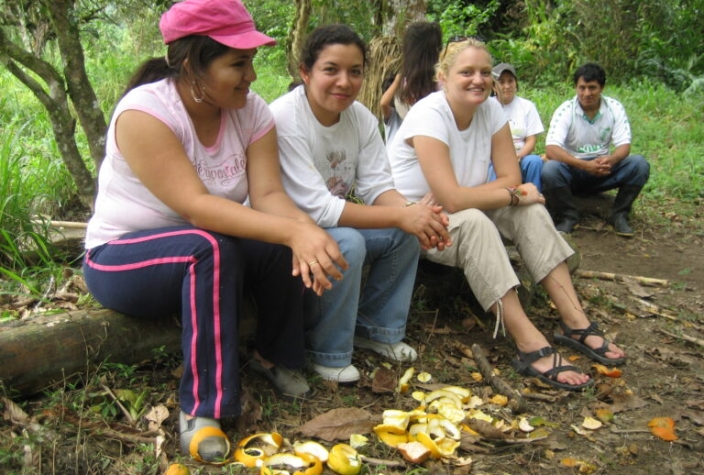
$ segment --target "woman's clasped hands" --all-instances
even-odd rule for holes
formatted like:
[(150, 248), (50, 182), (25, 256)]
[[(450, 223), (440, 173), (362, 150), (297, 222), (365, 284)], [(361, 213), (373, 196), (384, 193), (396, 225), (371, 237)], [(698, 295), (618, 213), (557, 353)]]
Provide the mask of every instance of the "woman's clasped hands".
[(293, 254), (293, 276), (300, 275), (306, 288), (311, 288), (319, 297), (324, 291), (332, 288), (332, 279), (340, 281), (343, 277), (342, 272), (348, 268), (348, 264), (341, 253), (336, 241), (323, 229), (313, 223), (296, 223), (296, 226), (303, 226), (299, 229), (295, 229), (292, 233), (290, 246)]
[(434, 199), (432, 193), (429, 193), (416, 204), (412, 206), (405, 206), (402, 213), (401, 222), (399, 227), (410, 234), (414, 234), (418, 239), (423, 250), (427, 250), (435, 248), (441, 251), (446, 247), (452, 244), (451, 239), (447, 231), (449, 220), (448, 216), (443, 212), (443, 208)]

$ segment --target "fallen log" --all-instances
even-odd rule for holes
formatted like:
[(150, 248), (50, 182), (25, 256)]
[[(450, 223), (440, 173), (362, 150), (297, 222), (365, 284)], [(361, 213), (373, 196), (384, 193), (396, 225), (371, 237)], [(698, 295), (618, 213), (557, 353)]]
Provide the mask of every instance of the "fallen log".
[(0, 325), (0, 384), (10, 391), (26, 395), (37, 393), (59, 381), (90, 370), (92, 365), (99, 364), (107, 360), (129, 365), (153, 358), (153, 349), (162, 348), (169, 353), (180, 352), (180, 330), (175, 319), (148, 319), (131, 317), (109, 310), (88, 311), (82, 310), (71, 312), (46, 315)]
[(594, 278), (603, 280), (607, 280), (619, 282), (623, 282), (628, 278), (645, 285), (662, 286), (669, 286), (669, 280), (664, 280), (641, 276), (632, 276), (606, 272), (582, 270), (577, 270), (575, 273), (576, 276), (584, 278)]

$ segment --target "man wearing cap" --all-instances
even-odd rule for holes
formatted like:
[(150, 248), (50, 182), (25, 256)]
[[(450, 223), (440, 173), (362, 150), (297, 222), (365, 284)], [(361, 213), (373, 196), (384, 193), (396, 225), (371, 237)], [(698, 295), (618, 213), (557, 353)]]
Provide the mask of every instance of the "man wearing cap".
[[(533, 154), (537, 140), (537, 135), (544, 131), (544, 127), (534, 103), (516, 95), (519, 88), (515, 68), (511, 64), (501, 63), (493, 68), (492, 73), (494, 84), (495, 97), (501, 105), (507, 117), (522, 175), (523, 182), (532, 182), (541, 192), (541, 174), (543, 162), (540, 156)], [(495, 179), (495, 173), (491, 168), (489, 181)]]
[(629, 122), (623, 105), (615, 99), (602, 95), (606, 79), (604, 68), (594, 63), (589, 63), (578, 68), (573, 77), (577, 96), (561, 104), (553, 114), (546, 140), (546, 154), (550, 160), (544, 165), (541, 178), (547, 206), (553, 217), (557, 230), (569, 234), (580, 218), (573, 200), (573, 194), (586, 196), (618, 188), (610, 220), (617, 235), (628, 237), (635, 235), (627, 219), (633, 204), (649, 178), (649, 164), (642, 155), (631, 155), (631, 131)]

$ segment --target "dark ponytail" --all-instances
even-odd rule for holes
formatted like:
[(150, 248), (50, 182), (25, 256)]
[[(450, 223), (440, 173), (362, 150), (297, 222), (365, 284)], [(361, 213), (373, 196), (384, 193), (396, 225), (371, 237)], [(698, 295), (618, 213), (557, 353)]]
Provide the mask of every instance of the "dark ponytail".
[(188, 36), (169, 43), (166, 56), (149, 59), (140, 65), (129, 81), (123, 96), (136, 87), (168, 78), (179, 78), (190, 75), (195, 80), (203, 78), (208, 65), (216, 58), (226, 53), (230, 48), (205, 36)]

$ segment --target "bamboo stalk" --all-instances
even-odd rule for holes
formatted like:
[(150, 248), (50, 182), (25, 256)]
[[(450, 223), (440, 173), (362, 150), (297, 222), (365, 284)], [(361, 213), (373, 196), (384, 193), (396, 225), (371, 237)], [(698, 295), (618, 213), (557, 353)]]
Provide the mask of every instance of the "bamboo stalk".
[(83, 222), (63, 221), (55, 221), (50, 221), (51, 226), (57, 228), (59, 227), (77, 229), (83, 229), (87, 228), (87, 223)]
[(578, 276), (584, 278), (593, 278), (621, 282), (627, 279), (631, 279), (645, 285), (660, 286), (669, 286), (669, 281), (667, 280), (653, 278), (642, 276), (634, 276), (612, 273), (596, 271), (591, 271), (578, 269), (575, 273)]
[[(86, 229), (88, 224), (84, 222), (64, 221), (50, 220), (49, 223), (51, 227), (56, 228), (63, 228), (82, 229)], [(39, 224), (46, 222), (36, 218), (33, 222)]]
[(681, 339), (698, 345), (704, 347), (704, 340), (684, 334), (679, 335), (671, 333), (665, 330), (661, 329), (659, 331), (666, 335), (670, 336), (671, 337)]

